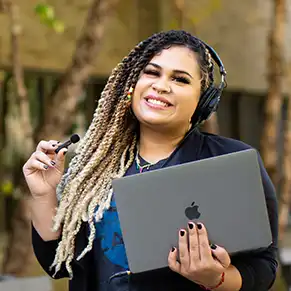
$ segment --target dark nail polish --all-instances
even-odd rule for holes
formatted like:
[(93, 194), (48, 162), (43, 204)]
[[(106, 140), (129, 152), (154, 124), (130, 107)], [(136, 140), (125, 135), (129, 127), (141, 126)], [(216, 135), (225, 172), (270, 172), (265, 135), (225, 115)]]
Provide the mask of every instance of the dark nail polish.
[(198, 223), (197, 226), (197, 227), (200, 231), (202, 229), (202, 225)]
[(64, 157), (65, 156), (67, 152), (66, 150), (65, 152), (63, 152)]
[(194, 224), (192, 223), (188, 223), (189, 228), (192, 230), (194, 228)]
[(54, 161), (52, 161), (50, 162), (52, 166), (53, 166), (57, 163)]
[(215, 244), (212, 244), (210, 245), (211, 249), (215, 250), (217, 247)]
[(180, 235), (183, 237), (185, 235), (185, 231), (184, 230), (180, 230)]
[(47, 165), (42, 166), (45, 168), (43, 169), (48, 169), (50, 167)]
[(53, 144), (52, 147), (56, 147), (57, 145), (58, 144)]
[(171, 251), (174, 252), (175, 251), (175, 247), (172, 247)]

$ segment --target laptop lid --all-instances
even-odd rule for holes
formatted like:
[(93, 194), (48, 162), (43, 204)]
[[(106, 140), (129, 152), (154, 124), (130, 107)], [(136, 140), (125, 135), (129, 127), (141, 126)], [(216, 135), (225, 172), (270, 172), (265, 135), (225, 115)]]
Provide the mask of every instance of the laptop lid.
[(188, 221), (201, 222), (206, 226), (210, 242), (222, 246), (231, 254), (243, 251), (252, 250), (269, 246), (272, 242), (272, 238), (256, 150), (251, 149), (201, 160), (116, 179), (113, 182), (113, 189), (124, 242), (129, 265), (131, 272), (136, 273), (167, 267), (168, 254), (171, 248), (178, 245), (178, 230), (187, 227)]

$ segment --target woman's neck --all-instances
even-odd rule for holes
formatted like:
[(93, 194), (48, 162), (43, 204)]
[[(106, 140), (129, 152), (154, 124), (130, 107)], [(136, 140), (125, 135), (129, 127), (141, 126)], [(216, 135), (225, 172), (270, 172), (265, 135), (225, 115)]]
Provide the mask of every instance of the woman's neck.
[(162, 132), (158, 132), (151, 129), (147, 127), (140, 126), (139, 152), (140, 156), (145, 160), (150, 163), (155, 163), (170, 156), (180, 142), (185, 136), (185, 132), (176, 133), (176, 134), (170, 133), (166, 134)]

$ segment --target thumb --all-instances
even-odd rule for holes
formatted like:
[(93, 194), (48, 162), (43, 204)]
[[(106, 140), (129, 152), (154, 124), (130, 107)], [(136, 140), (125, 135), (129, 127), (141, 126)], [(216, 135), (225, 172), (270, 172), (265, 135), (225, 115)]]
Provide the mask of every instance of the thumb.
[(56, 163), (55, 167), (61, 172), (63, 173), (65, 166), (66, 154), (68, 151), (68, 149), (64, 148), (63, 149), (59, 151), (56, 155), (55, 161)]
[(212, 243), (211, 248), (212, 253), (214, 256), (220, 263), (224, 268), (228, 268), (231, 262), (230, 256), (229, 255), (227, 251), (223, 248)]

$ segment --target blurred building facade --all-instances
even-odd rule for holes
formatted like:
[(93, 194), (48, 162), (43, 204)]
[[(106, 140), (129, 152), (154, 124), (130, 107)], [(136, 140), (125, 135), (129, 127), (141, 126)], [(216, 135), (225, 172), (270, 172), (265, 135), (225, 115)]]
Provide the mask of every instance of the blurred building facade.
[[(240, 138), (258, 147), (258, 139), (260, 127), (254, 125), (261, 122), (262, 97), (267, 93), (267, 77), (268, 35), (272, 22), (272, 0), (195, 0), (158, 0), (122, 0), (106, 25), (104, 39), (94, 65), (94, 78), (104, 80), (99, 82), (101, 86), (114, 67), (128, 52), (135, 45), (141, 40), (160, 30), (177, 29), (181, 28), (190, 31), (214, 47), (222, 58), (228, 73), (228, 86), (220, 108), (219, 117), (222, 133)], [(20, 7), (23, 36), (21, 40), (21, 60), (27, 70), (58, 73), (63, 71), (69, 62), (75, 47), (76, 40), (81, 30), (89, 5), (89, 1), (71, 0), (69, 6), (66, 0), (51, 0), (46, 2), (55, 7), (56, 15), (65, 23), (66, 29), (63, 34), (57, 34), (51, 29), (40, 23), (39, 19), (34, 13), (34, 6), (39, 2), (36, 0), (16, 0)], [(9, 24), (7, 17), (0, 15), (0, 67), (7, 69), (10, 65), (10, 45)], [(287, 45), (291, 40), (291, 32), (286, 37), (286, 53), (289, 60), (291, 57), (291, 50)]]

